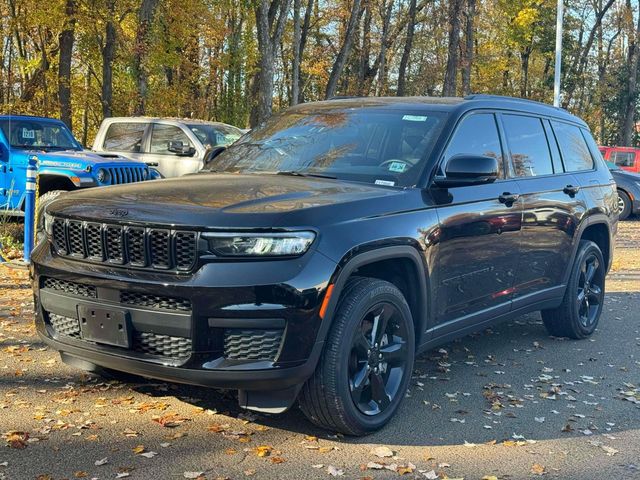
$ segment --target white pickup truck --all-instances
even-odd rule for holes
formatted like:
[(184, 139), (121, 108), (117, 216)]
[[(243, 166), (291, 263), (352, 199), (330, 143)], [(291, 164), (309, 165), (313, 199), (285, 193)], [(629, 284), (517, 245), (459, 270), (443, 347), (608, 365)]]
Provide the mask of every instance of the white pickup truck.
[(175, 177), (200, 171), (210, 155), (219, 153), (220, 147), (226, 147), (242, 136), (246, 131), (224, 123), (187, 119), (136, 117), (113, 117), (103, 120), (94, 142), (93, 150), (97, 152), (112, 152), (134, 159), (143, 161), (153, 166), (165, 177)]

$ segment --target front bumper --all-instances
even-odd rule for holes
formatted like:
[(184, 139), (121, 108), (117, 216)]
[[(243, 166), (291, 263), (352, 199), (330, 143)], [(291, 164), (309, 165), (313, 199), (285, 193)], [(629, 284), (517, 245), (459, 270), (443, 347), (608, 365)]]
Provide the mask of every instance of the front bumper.
[[(309, 252), (301, 258), (276, 261), (206, 263), (191, 275), (131, 270), (87, 263), (53, 255), (47, 242), (35, 248), (32, 257), (37, 331), (46, 343), (62, 354), (69, 363), (92, 365), (168, 381), (247, 391), (282, 390), (302, 384), (312, 373), (321, 354), (326, 328), (318, 314), (326, 287), (336, 268), (336, 264), (317, 252)], [(85, 340), (78, 313), (80, 307), (124, 314), (131, 330), (131, 342), (126, 347)]]

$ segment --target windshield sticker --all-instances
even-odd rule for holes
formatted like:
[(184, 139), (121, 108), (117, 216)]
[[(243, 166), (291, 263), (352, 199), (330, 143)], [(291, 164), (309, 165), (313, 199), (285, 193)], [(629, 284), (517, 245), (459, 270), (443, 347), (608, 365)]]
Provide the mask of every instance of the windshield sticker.
[(403, 162), (391, 162), (388, 169), (391, 172), (399, 173), (403, 173), (406, 169), (407, 168), (407, 164)]
[(375, 184), (377, 185), (390, 186), (395, 186), (395, 182), (394, 181), (380, 180), (375, 180)]
[(404, 115), (402, 118), (403, 120), (408, 121), (420, 122), (424, 122), (426, 121), (428, 117), (426, 116), (408, 115)]
[(22, 132), (22, 138), (29, 139), (35, 139), (35, 130), (30, 130), (26, 128), (23, 127)]

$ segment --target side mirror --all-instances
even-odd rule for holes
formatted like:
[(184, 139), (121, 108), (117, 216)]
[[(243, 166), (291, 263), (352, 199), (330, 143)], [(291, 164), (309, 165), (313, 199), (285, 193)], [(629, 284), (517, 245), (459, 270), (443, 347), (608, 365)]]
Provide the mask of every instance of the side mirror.
[(195, 148), (187, 144), (185, 144), (181, 141), (170, 141), (168, 147), (168, 151), (176, 154), (180, 156), (193, 156), (196, 152)]
[(435, 176), (434, 182), (437, 186), (445, 188), (486, 184), (494, 182), (498, 177), (499, 167), (498, 160), (494, 157), (466, 154), (459, 154), (450, 158), (445, 167), (445, 174), (440, 176)]
[(204, 157), (203, 164), (203, 169), (207, 169), (210, 168), (212, 161), (221, 153), (226, 150), (226, 146), (216, 146), (208, 150)]

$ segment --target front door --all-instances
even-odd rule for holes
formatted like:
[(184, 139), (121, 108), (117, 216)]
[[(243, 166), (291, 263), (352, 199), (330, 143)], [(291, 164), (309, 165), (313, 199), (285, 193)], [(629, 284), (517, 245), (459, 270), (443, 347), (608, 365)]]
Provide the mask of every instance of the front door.
[(501, 167), (498, 180), (490, 184), (433, 190), (439, 218), (439, 232), (433, 257), (435, 261), (431, 282), (434, 293), (434, 336), (440, 336), (467, 326), (471, 326), (509, 311), (512, 290), (518, 259), (522, 211), (517, 182), (506, 178), (503, 150), (494, 113), (473, 113), (462, 119), (449, 143), (440, 168), (444, 169), (448, 159), (457, 154), (465, 154), (491, 156), (499, 159)]
[(163, 176), (168, 177), (174, 177), (197, 172), (202, 168), (202, 159), (196, 150), (192, 155), (180, 155), (173, 152), (169, 151), (169, 142), (180, 142), (184, 145), (196, 148), (194, 143), (183, 129), (178, 126), (174, 125), (159, 123), (153, 123), (150, 134), (149, 149), (148, 153), (144, 157), (145, 162), (151, 162), (158, 163), (158, 169)]

